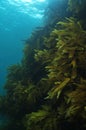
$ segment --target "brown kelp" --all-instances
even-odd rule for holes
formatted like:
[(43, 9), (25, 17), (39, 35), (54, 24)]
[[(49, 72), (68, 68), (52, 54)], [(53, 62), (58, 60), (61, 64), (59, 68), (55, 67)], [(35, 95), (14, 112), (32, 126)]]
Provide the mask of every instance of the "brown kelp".
[[(83, 129), (85, 128), (86, 112), (86, 108), (85, 110), (86, 104), (86, 92), (85, 88), (86, 84), (86, 73), (84, 73), (85, 70), (86, 72), (86, 65), (85, 67), (86, 61), (86, 47), (85, 43), (86, 39), (86, 31), (84, 31), (80, 23), (80, 22), (73, 18), (66, 18), (66, 21), (64, 22), (58, 22), (57, 25), (58, 29), (55, 28), (51, 33), (49, 37), (45, 40), (45, 45), (47, 49), (37, 51), (35, 55), (35, 57), (37, 61), (41, 59), (42, 59), (42, 62), (47, 64), (45, 68), (48, 72), (47, 75), (47, 79), (51, 84), (52, 88), (48, 92), (48, 96), (44, 98), (47, 100), (50, 100), (50, 102), (52, 110), (54, 116), (57, 114), (56, 119), (57, 125), (58, 123), (57, 127), (54, 128), (52, 123), (52, 125), (51, 128), (47, 128), (53, 130), (54, 129), (56, 128), (61, 129), (65, 128), (65, 124), (69, 125), (69, 130), (71, 126), (71, 128), (76, 129), (79, 122), (82, 122), (82, 127), (79, 127)], [(44, 121), (46, 120), (46, 123), (48, 123), (48, 119), (47, 117)], [(48, 46), (48, 44), (53, 45), (53, 47)], [(60, 122), (61, 118), (65, 120)], [(64, 125), (60, 127), (60, 123)], [(43, 127), (43, 129), (46, 129), (46, 127), (41, 126)], [(32, 126), (32, 129), (36, 127)], [(40, 125), (43, 121), (39, 124), (40, 127)], [(82, 71), (83, 73), (81, 73), (81, 69)], [(56, 111), (53, 112), (53, 109), (54, 110)], [(76, 119), (76, 120), (73, 119), (77, 118)], [(41, 130), (41, 128), (39, 128), (40, 130)], [(30, 119), (32, 116), (31, 114), (31, 116)], [(53, 116), (52, 117), (54, 120)], [(79, 113), (80, 111), (80, 115)]]
[[(7, 93), (5, 96), (0, 98), (0, 111), (9, 117), (9, 123), (4, 130), (20, 130), (18, 129), (25, 130), (86, 130), (86, 30), (83, 28), (81, 20), (80, 21), (72, 16), (68, 18), (64, 18), (64, 20), (55, 22), (53, 26), (47, 26), (37, 29), (32, 35), (26, 42), (24, 50), (24, 55), (21, 63), (9, 67), (8, 72), (7, 80), (5, 86)], [(70, 4), (72, 2), (74, 1), (69, 0)]]
[(86, 21), (86, 12), (85, 14), (86, 10), (86, 0), (68, 0), (68, 9), (72, 14), (73, 12), (73, 16), (82, 22), (83, 27), (86, 29), (86, 23), (85, 25)]
[(86, 1), (84, 0), (76, 0), (72, 1), (74, 0), (69, 0), (68, 3), (70, 12), (71, 11), (72, 11), (77, 14), (78, 13), (82, 12), (85, 8), (86, 6)]

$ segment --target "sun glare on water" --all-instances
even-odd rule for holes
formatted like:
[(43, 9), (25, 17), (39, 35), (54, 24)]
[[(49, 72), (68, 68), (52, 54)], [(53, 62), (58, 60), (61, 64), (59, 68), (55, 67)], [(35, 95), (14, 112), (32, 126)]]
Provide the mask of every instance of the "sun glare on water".
[(22, 2), (32, 2), (34, 0), (22, 0)]
[(44, 9), (43, 9), (47, 4), (47, 0), (6, 0), (8, 1), (10, 5), (14, 6), (17, 11), (28, 15), (35, 18), (42, 18), (43, 16)]
[[(30, 2), (30, 3), (35, 1), (33, 0), (21, 0), (24, 2)], [(34, 0), (37, 2), (45, 2), (45, 0)]]

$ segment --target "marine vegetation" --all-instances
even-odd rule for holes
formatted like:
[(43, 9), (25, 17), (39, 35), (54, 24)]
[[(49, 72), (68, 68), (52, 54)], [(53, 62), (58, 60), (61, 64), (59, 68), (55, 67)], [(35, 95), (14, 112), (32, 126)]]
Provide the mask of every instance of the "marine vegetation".
[(86, 29), (86, 23), (85, 25), (86, 19), (86, 12), (85, 14), (86, 10), (86, 0), (68, 0), (68, 10), (72, 13), (74, 17), (83, 22), (82, 23), (82, 24), (85, 29)]
[(76, 12), (74, 13), (79, 13), (83, 11), (85, 9), (86, 5), (86, 1), (84, 0), (76, 0), (72, 1), (74, 0), (69, 0), (68, 5), (69, 3), (69, 8), (70, 10)]
[[(80, 23), (80, 22), (73, 18), (66, 18), (66, 21), (57, 23), (57, 27), (50, 33), (50, 37), (46, 38), (45, 39), (45, 45), (46, 49), (37, 51), (37, 53), (35, 55), (35, 59), (40, 61), (42, 58), (43, 65), (46, 61), (46, 65), (45, 68), (47, 71), (47, 78), (46, 78), (50, 83), (52, 87), (51, 88), (48, 92), (48, 94), (45, 98), (46, 102), (48, 101), (49, 102), (52, 109), (53, 114), (50, 115), (56, 116), (57, 127), (54, 128), (52, 123), (52, 125), (51, 128), (47, 128), (52, 130), (55, 129), (62, 129), (63, 126), (65, 130), (65, 124), (70, 126), (67, 128), (70, 129), (77, 129), (77, 126), (79, 122), (82, 122), (82, 126), (78, 128), (80, 129), (84, 129), (85, 125), (86, 117), (86, 108), (85, 110), (86, 104), (86, 87), (85, 89), (86, 83), (86, 65), (85, 67), (86, 61), (86, 47), (85, 43), (86, 39), (86, 31), (84, 31)], [(45, 119), (47, 124), (50, 124), (46, 121), (48, 121), (48, 119)], [(59, 123), (63, 123), (62, 127), (61, 127)], [(61, 121), (62, 119), (62, 122), (58, 122)], [(45, 124), (45, 123), (46, 122), (42, 123)], [(44, 129), (46, 129), (46, 128), (42, 128)], [(52, 44), (52, 49), (51, 47)], [(80, 111), (80, 116), (79, 114)], [(61, 128), (58, 127), (60, 126)], [(76, 117), (76, 121), (75, 119)]]
[(70, 16), (71, 13), (68, 11), (67, 10), (68, 4), (68, 0), (48, 0), (49, 2), (48, 7), (46, 9), (44, 19), (46, 22), (46, 24), (50, 24), (52, 26), (54, 24), (56, 24), (54, 23), (63, 19), (65, 18), (63, 17), (67, 17)]
[[(24, 50), (24, 54), (21, 63), (9, 67), (8, 70), (7, 80), (5, 86), (6, 91), (6, 95), (0, 97), (0, 110), (3, 115), (7, 116), (8, 122), (3, 128), (3, 130), (60, 130), (86, 130), (86, 31), (82, 23), (82, 19), (80, 20), (74, 17), (73, 16), (64, 18), (63, 20), (55, 22), (51, 27), (51, 25), (47, 25), (34, 31), (31, 37), (24, 42), (26, 42)], [(68, 1), (71, 2), (73, 1)]]

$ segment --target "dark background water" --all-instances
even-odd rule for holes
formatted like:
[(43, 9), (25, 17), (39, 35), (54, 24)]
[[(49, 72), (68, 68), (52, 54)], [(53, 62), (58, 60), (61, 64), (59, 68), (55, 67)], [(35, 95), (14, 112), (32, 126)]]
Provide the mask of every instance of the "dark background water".
[[(25, 40), (30, 36), (32, 31), (38, 26), (42, 26), (43, 22), (43, 18), (42, 20), (44, 8), (46, 6), (46, 2), (42, 2), (42, 0), (41, 1), (35, 0), (0, 0), (0, 94), (2, 94), (2, 96), (5, 92), (3, 88), (4, 85), (6, 80), (7, 68), (10, 65), (17, 63), (19, 63), (21, 60), (23, 53), (22, 51), (24, 46), (24, 40)], [(33, 2), (30, 2), (31, 1)]]

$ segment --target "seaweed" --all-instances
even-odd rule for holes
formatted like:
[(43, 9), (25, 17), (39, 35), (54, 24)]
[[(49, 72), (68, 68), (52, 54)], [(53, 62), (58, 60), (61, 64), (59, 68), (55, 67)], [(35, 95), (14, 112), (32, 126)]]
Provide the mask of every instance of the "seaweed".
[[(0, 110), (3, 115), (7, 115), (9, 121), (6, 127), (2, 128), (5, 130), (20, 130), (18, 129), (25, 130), (70, 130), (85, 130), (86, 128), (86, 30), (84, 30), (81, 20), (80, 21), (76, 18), (72, 17), (68, 17), (63, 20), (59, 21), (60, 20), (53, 21), (51, 25), (40, 28), (34, 31), (31, 37), (25, 41), (24, 54), (22, 60), (20, 64), (16, 64), (9, 67), (8, 70), (7, 80), (5, 85), (6, 95), (0, 98)], [(71, 6), (72, 11), (76, 1), (73, 1), (69, 0), (69, 9)], [(54, 19), (58, 19), (57, 17)], [(51, 2), (50, 5), (51, 7)]]
[[(50, 103), (54, 110), (57, 108), (56, 112), (58, 116), (56, 117), (58, 121), (58, 122), (62, 119), (66, 119), (63, 122), (64, 126), (67, 123), (70, 127), (72, 123), (74, 127), (77, 123), (81, 121), (85, 122), (85, 116), (84, 116), (86, 112), (85, 108), (86, 102), (85, 104), (86, 92), (85, 88), (86, 84), (86, 81), (85, 76), (82, 75), (80, 71), (79, 73), (79, 69), (82, 69), (84, 72), (86, 69), (86, 65), (85, 67), (86, 62), (86, 58), (85, 60), (86, 54), (86, 47), (85, 43), (86, 39), (86, 31), (84, 31), (79, 21), (71, 17), (72, 18), (66, 18), (66, 21), (60, 22), (57, 23), (57, 28), (56, 28), (51, 32), (50, 37), (46, 38), (45, 41), (45, 47), (48, 49), (44, 50), (41, 50), (37, 51), (35, 55), (37, 60), (39, 61), (44, 58), (46, 60), (42, 60), (43, 63), (46, 62), (46, 64), (45, 69), (48, 71), (46, 79), (49, 81), (52, 87), (51, 88), (48, 92), (48, 96), (45, 97), (46, 100), (50, 100)], [(53, 47), (51, 49), (51, 45), (52, 43)], [(83, 128), (85, 127), (83, 122)], [(74, 123), (74, 121), (75, 117), (76, 119)], [(58, 124), (58, 129), (59, 127), (59, 122)], [(50, 46), (48, 45), (49, 43), (50, 45)], [(62, 122), (61, 120), (60, 124)], [(46, 52), (48, 53), (43, 53)], [(69, 124), (70, 121), (70, 126)], [(54, 40), (54, 44), (53, 42)], [(41, 55), (40, 53), (41, 51)], [(64, 113), (63, 111), (64, 109)]]

